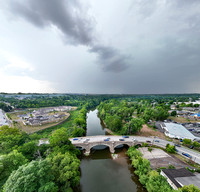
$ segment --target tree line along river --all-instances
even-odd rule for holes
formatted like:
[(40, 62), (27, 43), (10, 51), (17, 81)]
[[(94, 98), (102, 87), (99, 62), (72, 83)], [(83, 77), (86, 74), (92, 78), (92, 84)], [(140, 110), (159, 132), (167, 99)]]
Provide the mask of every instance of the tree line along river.
[[(125, 147), (119, 148), (114, 151), (117, 153), (117, 158), (113, 159), (108, 148), (104, 146), (98, 146), (93, 148), (89, 156), (82, 156), (80, 167), (81, 171), (80, 188), (76, 192), (146, 192), (146, 190), (140, 183), (137, 176), (134, 174), (134, 170), (131, 165), (129, 158), (125, 154), (127, 150)], [(101, 119), (97, 116), (98, 110), (96, 109), (87, 113), (87, 129), (86, 134), (87, 136), (102, 135), (106, 135), (105, 127)]]

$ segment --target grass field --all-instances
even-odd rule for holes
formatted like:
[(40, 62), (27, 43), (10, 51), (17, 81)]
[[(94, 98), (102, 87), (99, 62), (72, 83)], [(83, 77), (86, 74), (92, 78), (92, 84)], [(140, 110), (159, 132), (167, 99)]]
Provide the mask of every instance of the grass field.
[(168, 118), (179, 123), (193, 123), (200, 122), (199, 120), (198, 120), (193, 119), (195, 120), (191, 119), (193, 120), (187, 118), (181, 117), (173, 117), (171, 116)]

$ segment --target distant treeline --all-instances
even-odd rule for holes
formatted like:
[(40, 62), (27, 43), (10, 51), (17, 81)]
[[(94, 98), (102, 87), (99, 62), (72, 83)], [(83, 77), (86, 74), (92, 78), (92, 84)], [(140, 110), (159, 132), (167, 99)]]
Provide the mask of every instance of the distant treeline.
[(14, 95), (6, 94), (0, 94), (0, 101), (6, 102), (10, 103), (10, 105), (16, 108), (22, 109), (27, 108), (36, 108), (43, 107), (58, 106), (65, 105), (78, 106), (82, 106), (86, 104), (90, 106), (90, 107), (94, 107), (98, 105), (101, 101), (112, 99), (122, 99), (128, 101), (126, 102), (135, 101), (139, 101), (144, 100), (152, 102), (157, 102), (158, 104), (165, 103), (171, 104), (175, 102), (188, 102), (189, 100), (194, 101), (200, 98), (200, 94), (175, 94), (153, 95), (131, 95), (127, 94), (117, 95), (106, 95), (84, 94), (43, 94), (29, 94), (12, 94)]

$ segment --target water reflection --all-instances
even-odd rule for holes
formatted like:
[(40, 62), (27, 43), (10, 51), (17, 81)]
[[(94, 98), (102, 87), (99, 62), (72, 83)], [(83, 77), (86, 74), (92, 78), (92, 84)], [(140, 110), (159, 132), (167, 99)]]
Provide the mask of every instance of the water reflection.
[(105, 135), (106, 133), (106, 131), (104, 129), (103, 122), (101, 122), (101, 121), (97, 116), (98, 111), (96, 108), (94, 111), (90, 111), (87, 115), (87, 128), (86, 135), (88, 136), (101, 135)]
[(108, 148), (102, 150), (97, 150), (92, 153), (89, 157), (84, 157), (81, 162), (81, 181), (80, 190), (83, 192), (135, 192), (139, 192), (146, 191), (141, 185), (138, 181), (138, 177), (133, 174), (133, 170), (130, 164), (129, 160), (125, 154), (127, 149), (123, 148), (115, 150), (118, 155), (117, 159), (112, 159), (111, 155)]
[[(117, 146), (120, 148), (114, 148), (118, 158), (113, 159), (108, 147), (106, 146), (97, 146), (93, 147), (89, 156), (82, 156), (80, 168), (81, 172), (80, 188), (76, 191), (81, 192), (147, 192), (138, 181), (138, 176), (134, 175), (134, 171), (126, 154), (127, 148), (123, 146)], [(105, 135), (106, 133), (104, 129), (105, 127), (103, 123), (97, 116), (98, 110), (88, 112), (87, 123), (87, 136), (98, 135)]]

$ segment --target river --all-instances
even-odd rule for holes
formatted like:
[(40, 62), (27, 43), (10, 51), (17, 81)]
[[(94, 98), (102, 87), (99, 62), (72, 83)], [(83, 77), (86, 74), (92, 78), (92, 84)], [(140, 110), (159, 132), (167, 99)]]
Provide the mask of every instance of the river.
[[(104, 146), (99, 146), (91, 150), (91, 155), (82, 157), (80, 166), (81, 172), (80, 187), (79, 191), (82, 192), (146, 192), (146, 191), (139, 182), (137, 177), (134, 173), (134, 171), (128, 158), (124, 153), (128, 150), (125, 148), (116, 149), (117, 158), (113, 159), (109, 151), (109, 149)], [(87, 136), (98, 135), (105, 135), (106, 133), (103, 122), (98, 118), (97, 114), (98, 110), (97, 109), (90, 111), (87, 115)]]

